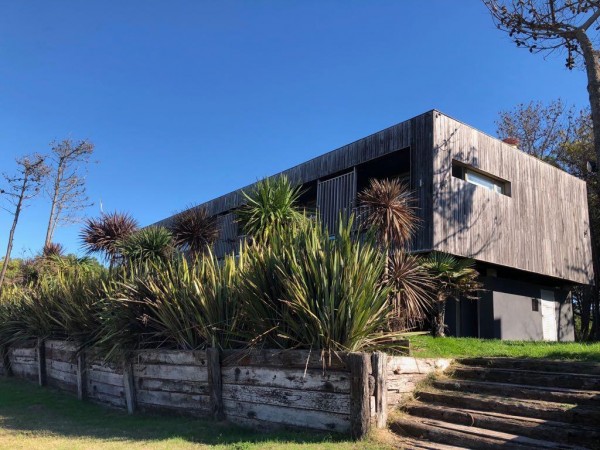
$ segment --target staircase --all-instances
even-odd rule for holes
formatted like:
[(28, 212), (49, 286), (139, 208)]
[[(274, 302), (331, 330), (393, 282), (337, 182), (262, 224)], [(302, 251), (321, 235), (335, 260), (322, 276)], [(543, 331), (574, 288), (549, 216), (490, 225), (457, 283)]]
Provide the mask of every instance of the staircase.
[(414, 400), (404, 406), (401, 414), (390, 421), (390, 429), (403, 438), (405, 449), (417, 449), (600, 449), (600, 364), (576, 362), (498, 358), (473, 358), (459, 360), (447, 372), (417, 391)]

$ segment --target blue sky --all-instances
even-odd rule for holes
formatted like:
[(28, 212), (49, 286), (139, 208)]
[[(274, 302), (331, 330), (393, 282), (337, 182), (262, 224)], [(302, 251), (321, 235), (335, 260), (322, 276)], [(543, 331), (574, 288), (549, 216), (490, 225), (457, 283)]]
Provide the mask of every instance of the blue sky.
[[(583, 71), (566, 71), (562, 54), (545, 58), (516, 48), (503, 33), (496, 30), (484, 6), (477, 0), (363, 1), (202, 1), (192, 0), (64, 1), (24, 0), (0, 5), (0, 172), (13, 172), (15, 156), (35, 151), (46, 152), (52, 139), (87, 138), (96, 143), (95, 164), (89, 168), (88, 194), (95, 203), (85, 214), (98, 215), (100, 200), (106, 211), (128, 211), (144, 226), (194, 203), (203, 202), (433, 108), (493, 134), (498, 111), (532, 100), (546, 101), (559, 97), (582, 108), (587, 105), (586, 79)], [(13, 256), (31, 256), (42, 247), (49, 208), (49, 199), (40, 196), (24, 211), (17, 230)], [(59, 229), (54, 238), (73, 252), (79, 252), (77, 225)], [(6, 246), (11, 217), (0, 211), (0, 253)]]

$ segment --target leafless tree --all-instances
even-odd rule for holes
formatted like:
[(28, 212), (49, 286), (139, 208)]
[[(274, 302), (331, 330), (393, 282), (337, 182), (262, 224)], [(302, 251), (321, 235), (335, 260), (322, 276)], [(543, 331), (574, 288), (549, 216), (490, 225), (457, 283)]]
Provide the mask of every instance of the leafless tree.
[(75, 141), (68, 139), (53, 144), (50, 157), (53, 163), (51, 176), (49, 180), (48, 193), (51, 199), (51, 207), (44, 246), (45, 248), (51, 244), (56, 227), (62, 224), (77, 222), (77, 212), (91, 205), (86, 195), (85, 178), (86, 167), (94, 150), (94, 145), (87, 140)]
[[(588, 91), (594, 131), (594, 146), (597, 159), (600, 162), (600, 51), (598, 50), (599, 38), (598, 34), (600, 14), (600, 0), (482, 0), (490, 12), (498, 28), (508, 33), (517, 46), (526, 48), (533, 53), (547, 53), (561, 50), (566, 52), (566, 66), (570, 69), (574, 68), (578, 60), (582, 61), (588, 78)], [(597, 177), (600, 179), (600, 170)]]
[(13, 245), (15, 231), (22, 209), (26, 206), (27, 202), (39, 193), (49, 172), (48, 166), (45, 163), (45, 158), (38, 154), (34, 154), (16, 160), (18, 166), (17, 175), (3, 175), (6, 184), (6, 188), (0, 191), (7, 200), (10, 206), (3, 208), (13, 215), (13, 221), (9, 234), (7, 248), (0, 275), (0, 292), (1, 292)]
[(512, 138), (517, 138), (519, 149), (529, 154), (554, 165), (559, 165), (562, 158), (565, 144), (573, 141), (576, 127), (576, 116), (574, 107), (568, 107), (559, 99), (546, 104), (538, 101), (532, 101), (527, 104), (519, 104), (511, 110), (501, 111), (497, 123), (497, 134), (501, 139)]

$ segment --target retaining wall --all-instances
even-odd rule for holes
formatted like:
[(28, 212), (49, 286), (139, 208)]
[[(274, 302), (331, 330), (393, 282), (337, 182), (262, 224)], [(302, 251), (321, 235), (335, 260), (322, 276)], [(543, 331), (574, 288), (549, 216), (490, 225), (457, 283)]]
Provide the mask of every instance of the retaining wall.
[(202, 351), (148, 350), (134, 352), (130, 359), (119, 364), (107, 363), (97, 356), (92, 349), (81, 350), (71, 342), (50, 340), (35, 342), (2, 350), (0, 373), (39, 382), (99, 403), (128, 410), (157, 411), (223, 419), (261, 429), (286, 426), (345, 433), (358, 437), (365, 435), (372, 426), (385, 427), (388, 409), (394, 407), (404, 394), (412, 391), (416, 383), (432, 372), (446, 368), (449, 360), (425, 360), (408, 357), (393, 357), (380, 353), (351, 353), (334, 355), (324, 363), (319, 353), (301, 350), (265, 350), (219, 351), (213, 348)]

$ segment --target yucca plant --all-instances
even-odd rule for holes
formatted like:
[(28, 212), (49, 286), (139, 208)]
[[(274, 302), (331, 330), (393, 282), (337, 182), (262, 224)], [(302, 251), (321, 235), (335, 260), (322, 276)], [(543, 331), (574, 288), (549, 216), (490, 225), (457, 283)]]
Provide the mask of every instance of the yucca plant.
[(101, 215), (101, 217), (93, 219), (87, 219), (83, 228), (80, 233), (80, 239), (84, 250), (89, 254), (100, 254), (107, 259), (111, 269), (120, 258), (119, 243), (139, 229), (136, 220), (126, 213), (113, 212)]
[(297, 203), (301, 194), (301, 187), (293, 185), (285, 175), (267, 178), (256, 183), (250, 192), (242, 192), (247, 202), (236, 213), (239, 222), (244, 234), (258, 240), (266, 242), (272, 236), (283, 231), (284, 228), (305, 219), (305, 216)]
[(168, 227), (173, 236), (174, 245), (180, 250), (190, 254), (192, 258), (207, 252), (219, 237), (219, 229), (216, 217), (210, 215), (204, 207), (196, 206), (181, 212), (174, 217)]
[(418, 218), (416, 214), (411, 192), (408, 186), (397, 179), (383, 180), (371, 179), (367, 188), (360, 192), (358, 197), (360, 204), (366, 211), (363, 218), (364, 226), (373, 229), (381, 245), (385, 248), (406, 248), (418, 224)]
[(385, 254), (371, 242), (357, 242), (352, 235), (352, 219), (340, 222), (337, 237), (332, 240), (317, 221), (302, 221), (273, 237), (268, 245), (255, 245), (243, 248), (241, 254), (243, 269), (241, 279), (241, 298), (248, 332), (254, 334), (256, 343), (260, 342), (264, 345), (291, 348), (310, 348), (324, 352), (367, 350), (392, 343), (398, 333), (387, 333), (387, 327), (392, 310), (386, 299), (390, 288), (381, 283), (385, 262)]
[(135, 232), (117, 242), (116, 248), (123, 261), (128, 264), (137, 264), (143, 262), (166, 263), (173, 255), (173, 237), (171, 233), (167, 228), (160, 226), (151, 226)]
[(479, 274), (474, 267), (474, 261), (469, 259), (460, 259), (448, 254), (440, 252), (433, 252), (423, 260), (423, 267), (428, 270), (436, 282), (436, 295), (434, 311), (432, 318), (432, 335), (436, 337), (445, 337), (445, 322), (446, 303), (449, 298), (458, 301), (462, 298), (477, 300), (477, 293), (481, 290), (483, 285), (478, 280)]
[(64, 247), (62, 244), (58, 243), (51, 242), (44, 246), (44, 247), (42, 251), (42, 256), (47, 258), (50, 257), (59, 257), (64, 256), (65, 250), (64, 252)]
[(237, 265), (234, 257), (226, 257), (221, 263), (210, 252), (207, 257), (189, 262), (183, 256), (159, 265), (148, 263), (135, 266), (117, 282), (103, 314), (105, 320), (99, 343), (108, 356), (118, 355), (127, 350), (160, 347), (182, 349), (197, 349), (211, 346), (225, 348), (235, 346), (235, 334), (239, 324), (239, 311), (237, 299)]
[(391, 327), (393, 329), (409, 329), (414, 328), (423, 323), (432, 309), (435, 299), (434, 293), (437, 284), (431, 273), (423, 266), (421, 258), (399, 250), (395, 250), (389, 254), (388, 263), (388, 268), (385, 278), (385, 282), (390, 285), (391, 289), (390, 297), (394, 312)]

